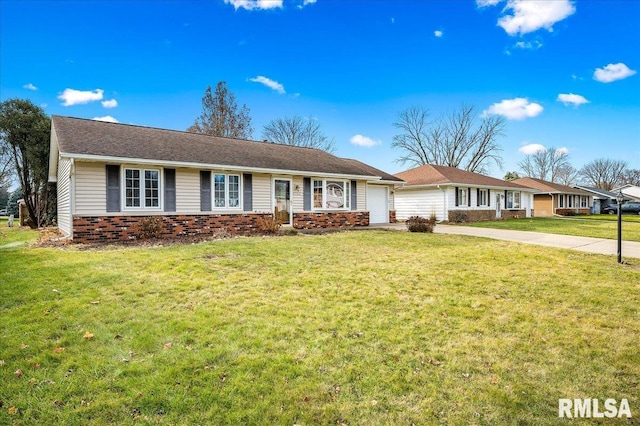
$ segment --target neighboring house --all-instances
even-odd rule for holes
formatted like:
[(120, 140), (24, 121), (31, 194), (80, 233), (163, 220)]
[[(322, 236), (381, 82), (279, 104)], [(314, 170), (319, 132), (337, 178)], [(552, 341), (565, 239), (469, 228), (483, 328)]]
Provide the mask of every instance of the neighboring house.
[(432, 165), (425, 165), (399, 173), (394, 176), (405, 181), (403, 186), (396, 188), (394, 196), (397, 219), (405, 220), (414, 215), (429, 217), (434, 213), (438, 221), (446, 220), (455, 221), (462, 216), (468, 221), (492, 220), (506, 218), (533, 216), (533, 190), (514, 183), (451, 167)]
[(616, 200), (617, 193), (593, 187), (577, 185), (574, 185), (573, 187), (587, 192), (591, 194), (593, 201), (591, 211), (592, 214), (601, 214), (605, 208), (617, 205), (617, 198)]
[(526, 177), (517, 179), (512, 181), (521, 185), (535, 189), (534, 200), (534, 206), (537, 217), (548, 217), (556, 215), (590, 214), (592, 203), (592, 194), (586, 191), (568, 186), (535, 178)]
[(625, 197), (634, 201), (640, 201), (640, 186), (630, 184), (626, 184), (619, 187), (612, 189), (612, 192), (617, 194), (620, 190)]
[(388, 222), (393, 215), (393, 188), (401, 182), (398, 178), (355, 160), (339, 158), (321, 150), (269, 143), (215, 137), (192, 133), (58, 116), (53, 116), (50, 147), (49, 182), (57, 182), (58, 204), (58, 226), (63, 233), (81, 242), (135, 239), (139, 233), (139, 227), (149, 217), (161, 218), (163, 237), (188, 235), (226, 233), (249, 233), (257, 231), (259, 220), (275, 213), (285, 226), (297, 228), (329, 228), (363, 226), (378, 222)]

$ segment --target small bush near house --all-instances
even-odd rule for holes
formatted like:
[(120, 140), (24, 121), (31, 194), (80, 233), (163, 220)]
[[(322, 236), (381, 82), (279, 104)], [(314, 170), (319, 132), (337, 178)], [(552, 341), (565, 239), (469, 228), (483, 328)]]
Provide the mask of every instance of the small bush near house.
[(162, 218), (155, 216), (143, 218), (138, 225), (138, 230), (137, 237), (140, 239), (158, 239), (162, 237), (163, 223)]
[(415, 232), (432, 233), (436, 222), (434, 215), (428, 219), (420, 216), (411, 216), (406, 222), (407, 229), (411, 232)]
[(451, 211), (449, 215), (449, 221), (452, 223), (461, 223), (466, 222), (468, 218), (466, 213), (462, 211)]
[(256, 224), (258, 229), (261, 233), (268, 234), (274, 234), (278, 233), (281, 227), (281, 222), (277, 219), (275, 215), (271, 215), (269, 216), (262, 216), (257, 219)]

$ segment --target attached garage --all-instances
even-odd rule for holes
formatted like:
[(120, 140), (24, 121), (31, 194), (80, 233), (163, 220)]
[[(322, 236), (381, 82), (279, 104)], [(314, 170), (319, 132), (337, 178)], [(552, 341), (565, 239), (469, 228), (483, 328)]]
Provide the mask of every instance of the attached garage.
[(388, 186), (382, 185), (367, 185), (366, 207), (369, 212), (371, 224), (385, 223), (389, 223), (389, 193)]

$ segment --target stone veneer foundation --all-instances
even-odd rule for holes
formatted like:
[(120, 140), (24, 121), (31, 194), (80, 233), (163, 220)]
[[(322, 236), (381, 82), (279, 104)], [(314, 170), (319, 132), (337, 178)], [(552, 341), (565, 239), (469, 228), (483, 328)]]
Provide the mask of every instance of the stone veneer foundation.
[[(271, 217), (271, 213), (249, 213), (245, 214), (213, 214), (191, 215), (117, 216), (73, 216), (73, 242), (86, 243), (129, 241), (138, 239), (140, 223), (146, 218), (155, 217), (162, 219), (162, 238), (175, 238), (187, 236), (224, 234), (241, 235), (259, 234), (258, 219), (262, 217)], [(293, 227), (300, 229), (333, 228), (346, 228), (369, 225), (369, 212), (304, 212), (293, 214)]]

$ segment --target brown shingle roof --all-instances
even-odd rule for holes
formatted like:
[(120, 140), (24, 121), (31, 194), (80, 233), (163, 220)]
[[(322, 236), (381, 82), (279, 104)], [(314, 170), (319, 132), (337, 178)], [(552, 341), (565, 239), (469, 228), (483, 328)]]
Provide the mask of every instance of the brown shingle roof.
[(243, 167), (250, 169), (265, 169), (330, 174), (385, 177), (385, 173), (359, 162), (340, 158), (321, 150), (269, 143), (217, 137), (186, 132), (58, 116), (53, 115), (52, 121), (57, 135), (59, 150), (62, 154), (133, 159), (141, 159), (164, 162)]
[(455, 184), (506, 188), (525, 189), (530, 189), (515, 183), (494, 178), (473, 172), (467, 171), (452, 167), (433, 165), (424, 165), (413, 169), (398, 173), (394, 176), (406, 181), (407, 186), (415, 185)]
[(583, 190), (560, 184), (551, 182), (535, 178), (525, 177), (523, 178), (519, 178), (514, 181), (521, 185), (538, 190), (539, 192), (550, 193), (561, 193), (581, 195), (592, 195), (588, 192)]
[(355, 159), (345, 159), (344, 160), (349, 162), (356, 167), (358, 167), (362, 170), (364, 174), (375, 176), (381, 176), (382, 180), (389, 181), (395, 181), (401, 184), (402, 180), (401, 179), (393, 175), (387, 173), (374, 167)]

